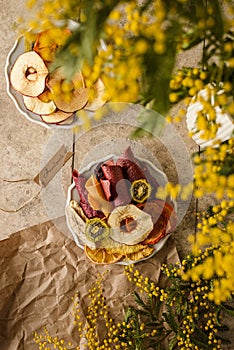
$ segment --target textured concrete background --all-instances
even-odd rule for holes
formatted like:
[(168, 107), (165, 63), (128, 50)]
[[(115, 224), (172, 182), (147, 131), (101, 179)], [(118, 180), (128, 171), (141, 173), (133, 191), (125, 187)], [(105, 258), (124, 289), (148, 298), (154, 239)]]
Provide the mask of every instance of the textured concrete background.
[[(0, 16), (0, 51), (1, 55), (0, 66), (0, 121), (1, 141), (0, 155), (1, 159), (0, 166), (0, 208), (5, 210), (0, 210), (0, 239), (4, 239), (12, 233), (33, 225), (44, 222), (56, 216), (60, 216), (61, 212), (53, 212), (50, 204), (55, 198), (62, 201), (61, 209), (63, 214), (63, 209), (71, 176), (72, 159), (69, 160), (63, 168), (61, 174), (57, 176), (47, 188), (40, 192), (40, 188), (33, 180), (40, 170), (43, 162), (51, 151), (53, 155), (53, 147), (65, 140), (72, 148), (72, 131), (55, 132), (44, 127), (31, 122), (19, 113), (6, 91), (6, 83), (4, 73), (6, 58), (16, 39), (16, 33), (13, 27), (16, 18), (25, 11), (23, 0), (18, 0), (17, 4), (12, 0), (0, 0), (1, 9)], [(75, 143), (75, 167), (78, 167), (90, 157), (90, 151), (94, 157), (94, 153), (90, 150), (95, 149), (102, 154), (106, 152), (106, 145), (117, 147), (115, 141), (120, 139), (126, 141), (133, 127), (124, 125), (124, 120), (120, 118), (120, 123), (103, 125), (83, 134)], [(173, 160), (169, 150), (156, 138), (150, 139), (144, 138), (136, 143), (150, 151), (170, 180), (177, 181), (176, 165)], [(196, 205), (195, 201), (192, 197), (190, 204), (186, 210), (186, 214), (177, 228), (174, 237), (178, 251), (182, 258), (189, 250), (189, 245), (187, 241), (188, 234), (195, 234), (195, 225), (194, 216)], [(177, 57), (177, 67), (188, 66), (195, 66), (200, 59), (201, 53), (199, 47)], [(189, 155), (198, 150), (197, 146), (188, 136), (185, 121), (175, 126), (176, 131), (181, 137)], [(183, 157), (178, 150), (175, 161), (186, 168)], [(208, 201), (204, 199), (198, 203), (199, 209), (204, 209)], [(181, 106), (177, 106), (171, 111), (175, 115)], [(64, 224), (62, 229), (67, 236), (68, 233)], [(171, 138), (171, 144), (173, 149), (175, 140)], [(17, 180), (11, 183), (4, 180)], [(131, 110), (127, 117), (131, 119)], [(57, 192), (62, 191), (60, 198)], [(227, 349), (233, 349), (234, 347), (227, 347)], [(16, 181), (26, 179), (27, 181)]]

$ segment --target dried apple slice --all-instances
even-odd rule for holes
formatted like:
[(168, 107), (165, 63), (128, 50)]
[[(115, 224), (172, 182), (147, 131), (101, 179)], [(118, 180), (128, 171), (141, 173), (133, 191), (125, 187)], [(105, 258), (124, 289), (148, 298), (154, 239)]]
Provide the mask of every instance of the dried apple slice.
[(37, 97), (25, 96), (23, 96), (23, 101), (27, 109), (31, 111), (36, 114), (43, 115), (47, 115), (53, 113), (57, 108), (54, 102), (48, 98), (46, 98), (47, 92), (48, 91), (45, 91)]
[(42, 59), (37, 53), (33, 51), (29, 51), (22, 54), (17, 58), (11, 70), (10, 75), (10, 80), (12, 85), (14, 89), (24, 95), (35, 97), (42, 93), (45, 87), (46, 78), (48, 74), (48, 70), (45, 64)]
[(68, 98), (67, 102), (62, 96), (56, 97), (55, 97), (54, 101), (58, 108), (63, 111), (66, 112), (74, 112), (79, 110), (83, 108), (87, 102), (88, 100), (88, 89), (84, 88), (80, 89), (76, 89), (72, 92), (72, 96), (70, 100)]
[(83, 108), (86, 104), (88, 100), (88, 89), (84, 85), (84, 80), (82, 74), (79, 72), (74, 76), (72, 80), (68, 81), (62, 69), (63, 68), (58, 68), (53, 74), (48, 81), (47, 84), (53, 95), (53, 99), (58, 109), (67, 112), (74, 112), (79, 110)]
[(111, 212), (113, 208), (113, 204), (112, 203), (107, 201), (104, 194), (101, 184), (96, 178), (95, 175), (91, 175), (87, 181), (85, 185), (86, 190), (88, 191), (88, 200), (91, 206), (94, 210), (99, 210), (103, 212), (106, 216)]
[[(110, 238), (120, 243), (123, 243), (129, 245), (133, 245), (143, 241), (149, 234), (153, 228), (153, 222), (151, 216), (147, 213), (141, 210), (135, 206), (131, 204), (128, 205), (116, 207), (111, 213), (108, 219), (108, 224), (111, 229)], [(136, 222), (136, 226), (130, 233), (122, 229), (121, 222), (127, 218), (132, 218)]]
[(85, 107), (85, 109), (91, 111), (95, 111), (99, 108), (100, 108), (104, 105), (106, 101), (105, 96), (105, 87), (101, 79), (98, 79), (97, 81), (91, 88), (93, 91), (94, 96), (92, 97), (91, 101), (89, 101)]
[(55, 124), (60, 123), (64, 121), (70, 117), (71, 117), (73, 113), (67, 113), (63, 111), (59, 110), (56, 110), (56, 111), (50, 114), (46, 115), (41, 115), (42, 120), (46, 123), (51, 124)]
[(65, 43), (67, 39), (71, 34), (70, 30), (62, 28), (54, 28), (52, 29), (48, 29), (39, 33), (36, 39), (36, 41), (34, 45), (33, 50), (39, 54), (46, 63), (50, 63), (54, 60), (56, 51)]
[(56, 123), (59, 125), (68, 125), (73, 123), (74, 119), (74, 115), (72, 114), (71, 116), (63, 121)]

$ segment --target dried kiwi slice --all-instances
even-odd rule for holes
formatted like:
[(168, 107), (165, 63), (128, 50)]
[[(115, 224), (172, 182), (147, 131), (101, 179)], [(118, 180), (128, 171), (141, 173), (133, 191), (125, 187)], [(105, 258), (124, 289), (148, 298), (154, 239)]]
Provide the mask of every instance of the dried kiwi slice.
[(85, 232), (86, 237), (90, 240), (97, 242), (109, 236), (109, 228), (105, 221), (104, 221), (99, 218), (91, 218), (86, 221)]
[(130, 189), (131, 196), (134, 201), (138, 203), (142, 203), (151, 195), (152, 189), (151, 185), (144, 179), (140, 179), (132, 182)]

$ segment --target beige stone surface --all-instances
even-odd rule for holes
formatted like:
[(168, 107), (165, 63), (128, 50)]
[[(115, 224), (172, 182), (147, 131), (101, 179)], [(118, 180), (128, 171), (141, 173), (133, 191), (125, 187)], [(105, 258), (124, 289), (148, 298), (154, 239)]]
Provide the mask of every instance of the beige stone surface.
[[(0, 115), (1, 147), (0, 152), (1, 156), (0, 173), (1, 188), (0, 201), (0, 208), (8, 210), (16, 210), (38, 192), (38, 186), (31, 181), (10, 184), (1, 180), (15, 180), (34, 177), (38, 171), (40, 166), (40, 155), (43, 149), (45, 143), (50, 133), (47, 129), (33, 125), (22, 116), (20, 114), (6, 92), (6, 82), (4, 72), (7, 56), (13, 45), (16, 39), (16, 32), (13, 28), (16, 19), (24, 12), (23, 1), (17, 2), (17, 7), (14, 1), (1, 1), (1, 23), (0, 46), (1, 57), (0, 66), (1, 81), (0, 92)], [(0, 235), (1, 238), (24, 227), (30, 226), (31, 224), (46, 220), (46, 215), (38, 195), (31, 203), (15, 213), (0, 212), (0, 220), (1, 224)]]

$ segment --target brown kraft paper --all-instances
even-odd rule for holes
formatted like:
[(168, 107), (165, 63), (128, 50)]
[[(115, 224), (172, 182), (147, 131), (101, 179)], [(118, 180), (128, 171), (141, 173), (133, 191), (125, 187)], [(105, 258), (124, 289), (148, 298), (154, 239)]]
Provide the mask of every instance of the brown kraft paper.
[[(57, 336), (78, 345), (79, 339), (76, 332), (76, 327), (73, 323), (73, 303), (72, 298), (77, 291), (80, 296), (84, 316), (87, 306), (87, 295), (98, 274), (108, 270), (104, 283), (104, 288), (108, 306), (113, 319), (118, 321), (123, 319), (125, 307), (133, 301), (132, 296), (134, 285), (129, 282), (123, 272), (123, 265), (95, 265), (87, 259), (82, 249), (78, 247), (72, 239), (61, 233), (53, 222), (49, 221), (45, 223), (25, 229), (12, 235), (8, 238), (0, 242), (0, 350), (37, 350), (38, 346), (33, 339), (33, 332), (43, 333), (44, 326), (46, 326), (51, 336)], [(179, 259), (172, 236), (166, 242), (162, 249), (151, 258), (136, 265), (143, 275), (150, 277), (159, 284), (165, 283), (165, 276), (162, 280), (160, 273), (161, 263), (177, 263)]]

